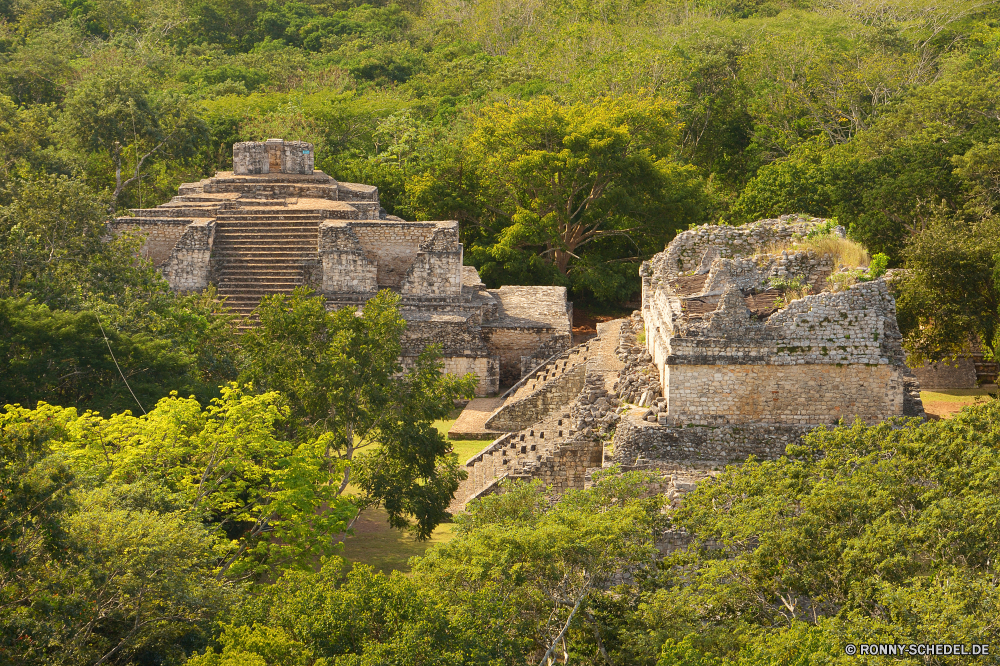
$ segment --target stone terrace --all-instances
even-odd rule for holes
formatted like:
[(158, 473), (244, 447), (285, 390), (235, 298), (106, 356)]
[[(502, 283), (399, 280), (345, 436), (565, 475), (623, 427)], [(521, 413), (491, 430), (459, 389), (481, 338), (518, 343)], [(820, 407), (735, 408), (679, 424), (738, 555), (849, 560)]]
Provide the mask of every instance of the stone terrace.
[(251, 314), (264, 296), (289, 293), (298, 286), (308, 286), (322, 295), (329, 309), (361, 306), (383, 288), (398, 293), (407, 328), (404, 334), (402, 363), (409, 366), (430, 343), (440, 345), (447, 373), (474, 373), (479, 379), (477, 395), (491, 395), (554, 354), (570, 347), (572, 309), (563, 287), (505, 287), (487, 290), (474, 267), (465, 266), (457, 221), (405, 221), (382, 211), (376, 186), (339, 182), (314, 168), (313, 146), (304, 142), (272, 140), (234, 144), (234, 171), (180, 186), (177, 197), (154, 209), (141, 209), (113, 222), (113, 232), (137, 230), (147, 238), (142, 250), (177, 291), (200, 291), (213, 284), (229, 306), (246, 317), (244, 327), (253, 325)]

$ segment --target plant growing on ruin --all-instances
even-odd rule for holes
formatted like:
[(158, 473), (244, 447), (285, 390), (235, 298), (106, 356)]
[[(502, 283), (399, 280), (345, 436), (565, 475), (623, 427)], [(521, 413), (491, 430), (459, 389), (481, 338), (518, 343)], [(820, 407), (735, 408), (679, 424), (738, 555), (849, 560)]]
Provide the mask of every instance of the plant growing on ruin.
[(811, 285), (807, 284), (803, 284), (802, 278), (798, 277), (794, 278), (775, 277), (767, 280), (766, 286), (771, 289), (776, 289), (782, 291), (782, 296), (775, 300), (773, 306), (779, 309), (784, 307), (789, 303), (810, 294), (812, 289)]
[(382, 291), (357, 312), (351, 307), (328, 313), (322, 298), (314, 298), (308, 290), (300, 287), (290, 297), (279, 295), (264, 299), (256, 312), (261, 324), (244, 335), (245, 367), (239, 381), (261, 392), (280, 391), (290, 412), (286, 433), (294, 442), (314, 442), (328, 462), (329, 483), (334, 484), (338, 498), (352, 485), (362, 492), (354, 500), (359, 507), (384, 506), (394, 527), (408, 527), (413, 516), (415, 534), (425, 539), (442, 520), (463, 475), (449, 446), (432, 423), (451, 412), (456, 398), (472, 396), (476, 380), (473, 375), (459, 377), (443, 374), (438, 348), (430, 346), (405, 371), (400, 361), (401, 339), (406, 324), (399, 311), (399, 295)]

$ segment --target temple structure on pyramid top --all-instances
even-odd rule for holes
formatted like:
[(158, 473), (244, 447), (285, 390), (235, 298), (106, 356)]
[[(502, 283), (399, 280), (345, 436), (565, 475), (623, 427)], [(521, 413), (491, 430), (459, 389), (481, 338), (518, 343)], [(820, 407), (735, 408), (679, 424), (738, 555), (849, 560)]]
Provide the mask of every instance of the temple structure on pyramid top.
[(478, 395), (491, 394), (572, 345), (572, 307), (562, 286), (506, 286), (487, 290), (474, 266), (465, 266), (457, 221), (407, 221), (384, 212), (375, 186), (341, 182), (314, 168), (315, 155), (312, 143), (271, 139), (264, 142), (238, 142), (233, 149), (233, 169), (195, 183), (182, 184), (172, 200), (153, 209), (136, 209), (112, 223), (114, 233), (137, 229), (146, 239), (142, 250), (177, 292), (200, 291), (213, 284), (228, 305), (249, 318), (264, 295), (286, 293), (303, 284), (316, 290), (329, 309), (362, 305), (383, 288), (399, 293), (406, 326), (403, 363), (410, 363), (429, 344), (441, 345), (447, 373), (475, 373), (479, 378)]

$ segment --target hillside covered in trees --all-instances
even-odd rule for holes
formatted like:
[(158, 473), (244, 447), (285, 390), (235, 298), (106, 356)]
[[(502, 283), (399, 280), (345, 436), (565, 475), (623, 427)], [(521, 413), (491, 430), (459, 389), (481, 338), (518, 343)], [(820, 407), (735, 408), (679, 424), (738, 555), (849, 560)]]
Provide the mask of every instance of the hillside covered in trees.
[[(700, 224), (737, 224), (791, 212), (834, 219), (873, 256), (882, 254), (891, 269), (904, 345), (913, 361), (948, 358), (976, 344), (988, 358), (1000, 355), (1000, 6), (988, 0), (424, 0), (0, 0), (0, 665), (288, 666), (563, 663), (664, 666), (875, 663), (844, 654), (844, 645), (866, 643), (998, 643), (1000, 403), (992, 400), (947, 421), (846, 425), (813, 433), (783, 459), (730, 468), (670, 509), (644, 473), (608, 474), (592, 488), (551, 500), (538, 485), (520, 484), (470, 505), (450, 541), (414, 563), (411, 575), (345, 567), (335, 540), (365, 507), (382, 506), (393, 526), (425, 538), (444, 520), (461, 476), (458, 460), (434, 425), (473, 384), (442, 374), (433, 348), (406, 372), (397, 361), (403, 322), (395, 299), (383, 293), (361, 312), (330, 313), (303, 292), (262, 303), (259, 327), (243, 334), (215, 293), (176, 295), (148, 262), (136, 259), (142, 238), (106, 235), (109, 218), (167, 201), (180, 185), (231, 168), (232, 143), (277, 137), (314, 142), (318, 167), (339, 180), (376, 184), (387, 212), (409, 219), (457, 219), (466, 253), (487, 284), (565, 284), (576, 303), (618, 310), (637, 298), (640, 266), (680, 231)], [(674, 527), (695, 535), (694, 547), (656, 558), (656, 540)], [(900, 664), (958, 664), (959, 657), (907, 657)]]
[[(839, 219), (867, 249), (918, 271), (901, 302), (912, 350), (939, 355), (965, 343), (958, 331), (971, 328), (995, 345), (997, 306), (994, 211), (1000, 196), (997, 98), (1000, 39), (995, 4), (978, 0), (766, 0), (526, 2), (438, 0), (382, 3), (258, 0), (8, 0), (0, 7), (1, 176), (5, 183), (3, 288), (7, 295), (33, 292), (55, 281), (63, 255), (85, 252), (86, 225), (112, 210), (162, 203), (180, 184), (230, 167), (231, 143), (277, 136), (316, 143), (319, 167), (339, 179), (376, 184), (388, 211), (408, 219), (459, 219), (468, 257), (488, 283), (566, 283), (577, 300), (618, 305), (637, 296), (637, 262), (660, 250), (678, 229), (701, 223), (740, 223), (792, 211)], [(34, 217), (72, 217), (71, 238), (37, 238)], [(59, 186), (79, 209), (55, 212), (37, 193)]]

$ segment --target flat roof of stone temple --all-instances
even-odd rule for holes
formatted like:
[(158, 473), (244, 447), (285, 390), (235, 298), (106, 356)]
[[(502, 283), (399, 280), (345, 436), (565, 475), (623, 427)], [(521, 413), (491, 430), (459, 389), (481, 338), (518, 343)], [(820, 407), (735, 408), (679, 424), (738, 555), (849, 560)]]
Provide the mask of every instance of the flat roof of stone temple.
[[(216, 182), (274, 181), (285, 181), (306, 182), (310, 181), (337, 182), (330, 176), (320, 170), (316, 170), (310, 174), (303, 174), (280, 172), (253, 174), (236, 174), (232, 171), (220, 171), (210, 178)], [(349, 183), (343, 185), (377, 189), (376, 187)]]
[(549, 328), (571, 334), (572, 326), (568, 315), (565, 286), (503, 286), (498, 289), (487, 290), (496, 297), (498, 302), (498, 314), (496, 319), (483, 323), (483, 327), (524, 328)]

